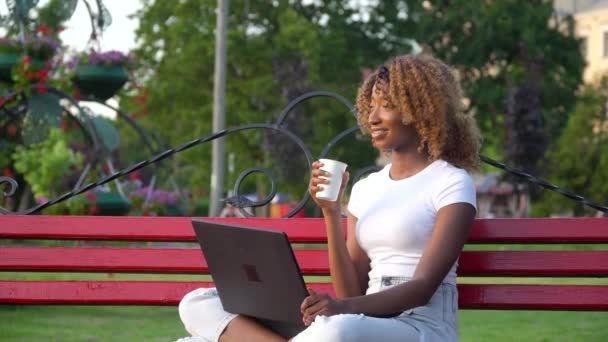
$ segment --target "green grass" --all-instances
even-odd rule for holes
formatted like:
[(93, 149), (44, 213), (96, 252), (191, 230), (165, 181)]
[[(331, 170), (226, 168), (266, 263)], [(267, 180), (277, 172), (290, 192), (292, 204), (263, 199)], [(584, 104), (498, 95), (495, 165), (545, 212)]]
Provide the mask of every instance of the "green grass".
[[(0, 306), (0, 321), (2, 325), (0, 332), (0, 341), (51, 341), (55, 342), (82, 341), (173, 341), (186, 335), (178, 316), (176, 307), (130, 306), (11, 306)], [(608, 313), (599, 312), (490, 311), (472, 310), (461, 310), (459, 328), (462, 341), (608, 341)]]
[(185, 337), (186, 333), (179, 319), (176, 307), (106, 306), (13, 306), (2, 305), (0, 309), (0, 322), (2, 322), (0, 332), (0, 341), (13, 341), (17, 342), (36, 341), (85, 341), (89, 342), (100, 341), (173, 341), (180, 337)]
[(574, 312), (558, 311), (554, 312), (544, 311), (495, 311), (473, 310), (460, 310), (459, 330), (461, 341), (479, 342), (492, 341), (524, 341), (528, 342), (555, 341), (573, 342), (578, 341), (592, 342), (608, 341), (608, 312)]

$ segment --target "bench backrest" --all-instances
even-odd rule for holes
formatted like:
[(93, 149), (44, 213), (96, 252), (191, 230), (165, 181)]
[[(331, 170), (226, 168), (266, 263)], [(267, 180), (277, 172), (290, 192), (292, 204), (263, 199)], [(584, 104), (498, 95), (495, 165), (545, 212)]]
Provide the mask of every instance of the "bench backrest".
[[(458, 269), (460, 304), (461, 308), (513, 309), (608, 310), (608, 222), (607, 218), (570, 218), (544, 219), (484, 219), (476, 220), (466, 248), (461, 256)], [(196, 241), (189, 217), (104, 217), (48, 216), (0, 216), (0, 239), (23, 240), (129, 241), (131, 246), (94, 246), (54, 247), (34, 246), (26, 244), (7, 246), (6, 240), (0, 248), (0, 272), (79, 272), (102, 273), (208, 274), (207, 266), (197, 244), (183, 244)], [(163, 280), (163, 275), (157, 279), (145, 280), (96, 280), (58, 281), (0, 280), (0, 303), (62, 304), (138, 304), (175, 305), (186, 292), (201, 286), (213, 286), (211, 281)], [(297, 259), (305, 275), (328, 275), (327, 251), (317, 245), (326, 242), (323, 220), (314, 218), (269, 219), (265, 218), (204, 218), (210, 220), (284, 231), (295, 245)], [(309, 285), (321, 291), (334, 292), (326, 279), (307, 279)], [(514, 250), (504, 250), (509, 244), (517, 244)], [(521, 244), (535, 244), (522, 251)], [(572, 278), (581, 278), (577, 284), (572, 284)], [(137, 242), (154, 242), (149, 246)], [(542, 276), (547, 281), (535, 279)]]

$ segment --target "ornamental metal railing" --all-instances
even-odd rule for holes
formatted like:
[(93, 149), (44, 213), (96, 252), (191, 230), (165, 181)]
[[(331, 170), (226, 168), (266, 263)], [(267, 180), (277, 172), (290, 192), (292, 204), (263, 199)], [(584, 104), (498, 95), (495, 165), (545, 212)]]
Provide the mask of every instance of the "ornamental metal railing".
[[(344, 105), (352, 115), (356, 116), (353, 105), (343, 97), (335, 93), (326, 91), (313, 91), (305, 94), (291, 101), (279, 115), (275, 123), (246, 124), (222, 130), (190, 141), (176, 147), (170, 148), (154, 155), (150, 158), (139, 162), (101, 178), (96, 181), (81, 185), (57, 197), (25, 210), (14, 212), (0, 207), (0, 214), (30, 214), (39, 212), (44, 209), (132, 173), (148, 166), (159, 162), (176, 154), (194, 147), (237, 132), (260, 129), (273, 131), (290, 139), (300, 148), (306, 159), (309, 168), (313, 161), (313, 154), (309, 148), (298, 135), (286, 128), (285, 121), (287, 117), (297, 105), (316, 97), (326, 97), (336, 100)], [(277, 181), (270, 169), (263, 167), (253, 167), (245, 170), (237, 177), (232, 196), (224, 200), (240, 209), (242, 214), (246, 216), (252, 216), (249, 212), (243, 209), (266, 206), (271, 202), (277, 193)], [(480, 156), (482, 162), (486, 163), (518, 177), (528, 182), (558, 193), (566, 197), (602, 212), (608, 213), (608, 207), (543, 180), (521, 170), (513, 168), (485, 156)], [(265, 197), (259, 200), (252, 200), (238, 192), (244, 179), (253, 173), (262, 173), (271, 181), (271, 190)], [(355, 132), (359, 131), (359, 127), (355, 125), (339, 133), (327, 143), (318, 158), (324, 158), (338, 142)], [(0, 178), (0, 185), (4, 184), (8, 189), (3, 192), (4, 196), (9, 197), (16, 192), (18, 185), (14, 179), (4, 176)], [(293, 217), (304, 207), (310, 198), (310, 194), (306, 190), (298, 204), (292, 207), (283, 217)], [(365, 174), (381, 169), (377, 166), (374, 165), (360, 169), (353, 178), (353, 184)], [(50, 89), (63, 97), (69, 98), (69, 96), (57, 90)], [(11, 115), (15, 115), (9, 110), (0, 114)]]

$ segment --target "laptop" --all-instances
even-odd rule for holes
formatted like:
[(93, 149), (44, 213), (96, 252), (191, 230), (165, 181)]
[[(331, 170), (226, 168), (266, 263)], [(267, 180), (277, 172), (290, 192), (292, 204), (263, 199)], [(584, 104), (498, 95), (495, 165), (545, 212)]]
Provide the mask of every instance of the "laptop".
[(305, 328), (299, 306), (308, 294), (307, 289), (287, 236), (284, 232), (199, 220), (192, 220), (193, 228), (218, 292), (221, 303), (226, 311), (251, 317), (283, 336), (288, 338), (294, 336)]

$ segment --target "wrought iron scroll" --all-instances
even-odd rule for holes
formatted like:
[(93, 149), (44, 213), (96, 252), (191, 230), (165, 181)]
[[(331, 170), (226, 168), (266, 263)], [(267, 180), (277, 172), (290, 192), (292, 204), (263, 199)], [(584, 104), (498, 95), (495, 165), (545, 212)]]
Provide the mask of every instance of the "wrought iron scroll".
[[(90, 190), (131, 173), (195, 146), (217, 139), (236, 132), (257, 129), (269, 129), (283, 134), (297, 144), (304, 154), (310, 167), (313, 161), (313, 155), (309, 148), (297, 135), (283, 127), (284, 120), (294, 107), (307, 100), (316, 97), (330, 97), (344, 104), (353, 115), (355, 115), (354, 107), (343, 97), (335, 93), (324, 91), (315, 91), (303, 95), (290, 102), (280, 114), (278, 120), (273, 124), (248, 124), (227, 129), (195, 139), (176, 147), (168, 149), (146, 160), (139, 162), (96, 181), (77, 188), (58, 197), (21, 212), (12, 212), (0, 207), (0, 214), (29, 214), (38, 212), (48, 207)], [(242, 209), (247, 208), (264, 206), (270, 203), (276, 193), (276, 180), (270, 171), (264, 168), (251, 168), (242, 172), (237, 179), (234, 189), (234, 196), (223, 200), (239, 208), (243, 214), (248, 216), (251, 215)], [(550, 190), (555, 191), (571, 199), (600, 211), (608, 212), (608, 207), (604, 206), (533, 176), (521, 170), (509, 167), (501, 163), (484, 156), (480, 156), (483, 162), (525, 179), (530, 182)], [(238, 193), (241, 182), (249, 175), (257, 172), (263, 173), (271, 180), (272, 190), (263, 200), (253, 201)], [(319, 158), (323, 158), (343, 138), (359, 130), (359, 126), (353, 126), (340, 133), (328, 143), (320, 154)], [(287, 213), (284, 217), (292, 217), (303, 208), (310, 198), (310, 194), (305, 191), (300, 202)], [(4, 192), (4, 196), (10, 196), (14, 193), (18, 186), (16, 181), (7, 177), (0, 177), (0, 185), (8, 182), (9, 190)], [(367, 173), (378, 170), (378, 166), (369, 166), (359, 171), (354, 178), (354, 183)]]
[[(0, 119), (6, 116), (10, 118), (6, 124), (10, 124), (11, 122), (20, 118), (27, 113), (28, 109), (26, 92), (22, 91), (2, 95), (7, 100), (0, 105)], [(83, 118), (76, 116), (69, 110), (63, 107), (63, 111), (75, 121), (82, 131), (84, 135), (95, 151), (99, 151), (100, 145), (94, 132), (94, 128)], [(43, 84), (31, 84), (29, 90), (34, 90), (44, 86), (48, 92), (56, 95), (59, 99), (68, 101), (73, 106), (78, 109), (81, 114), (83, 109), (80, 108), (77, 101), (65, 92), (59, 89)], [(78, 188), (87, 176), (95, 161), (89, 161), (85, 166), (74, 187), (74, 189)], [(5, 208), (0, 208), (0, 212), (8, 212)], [(13, 108), (8, 107), (15, 104)]]
[(608, 207), (600, 204), (570, 191), (559, 187), (558, 186), (536, 177), (524, 171), (510, 167), (503, 163), (491, 159), (482, 155), (480, 157), (481, 161), (488, 164), (524, 179), (530, 183), (538, 185), (544, 188), (558, 193), (568, 198), (605, 213), (608, 213)]

